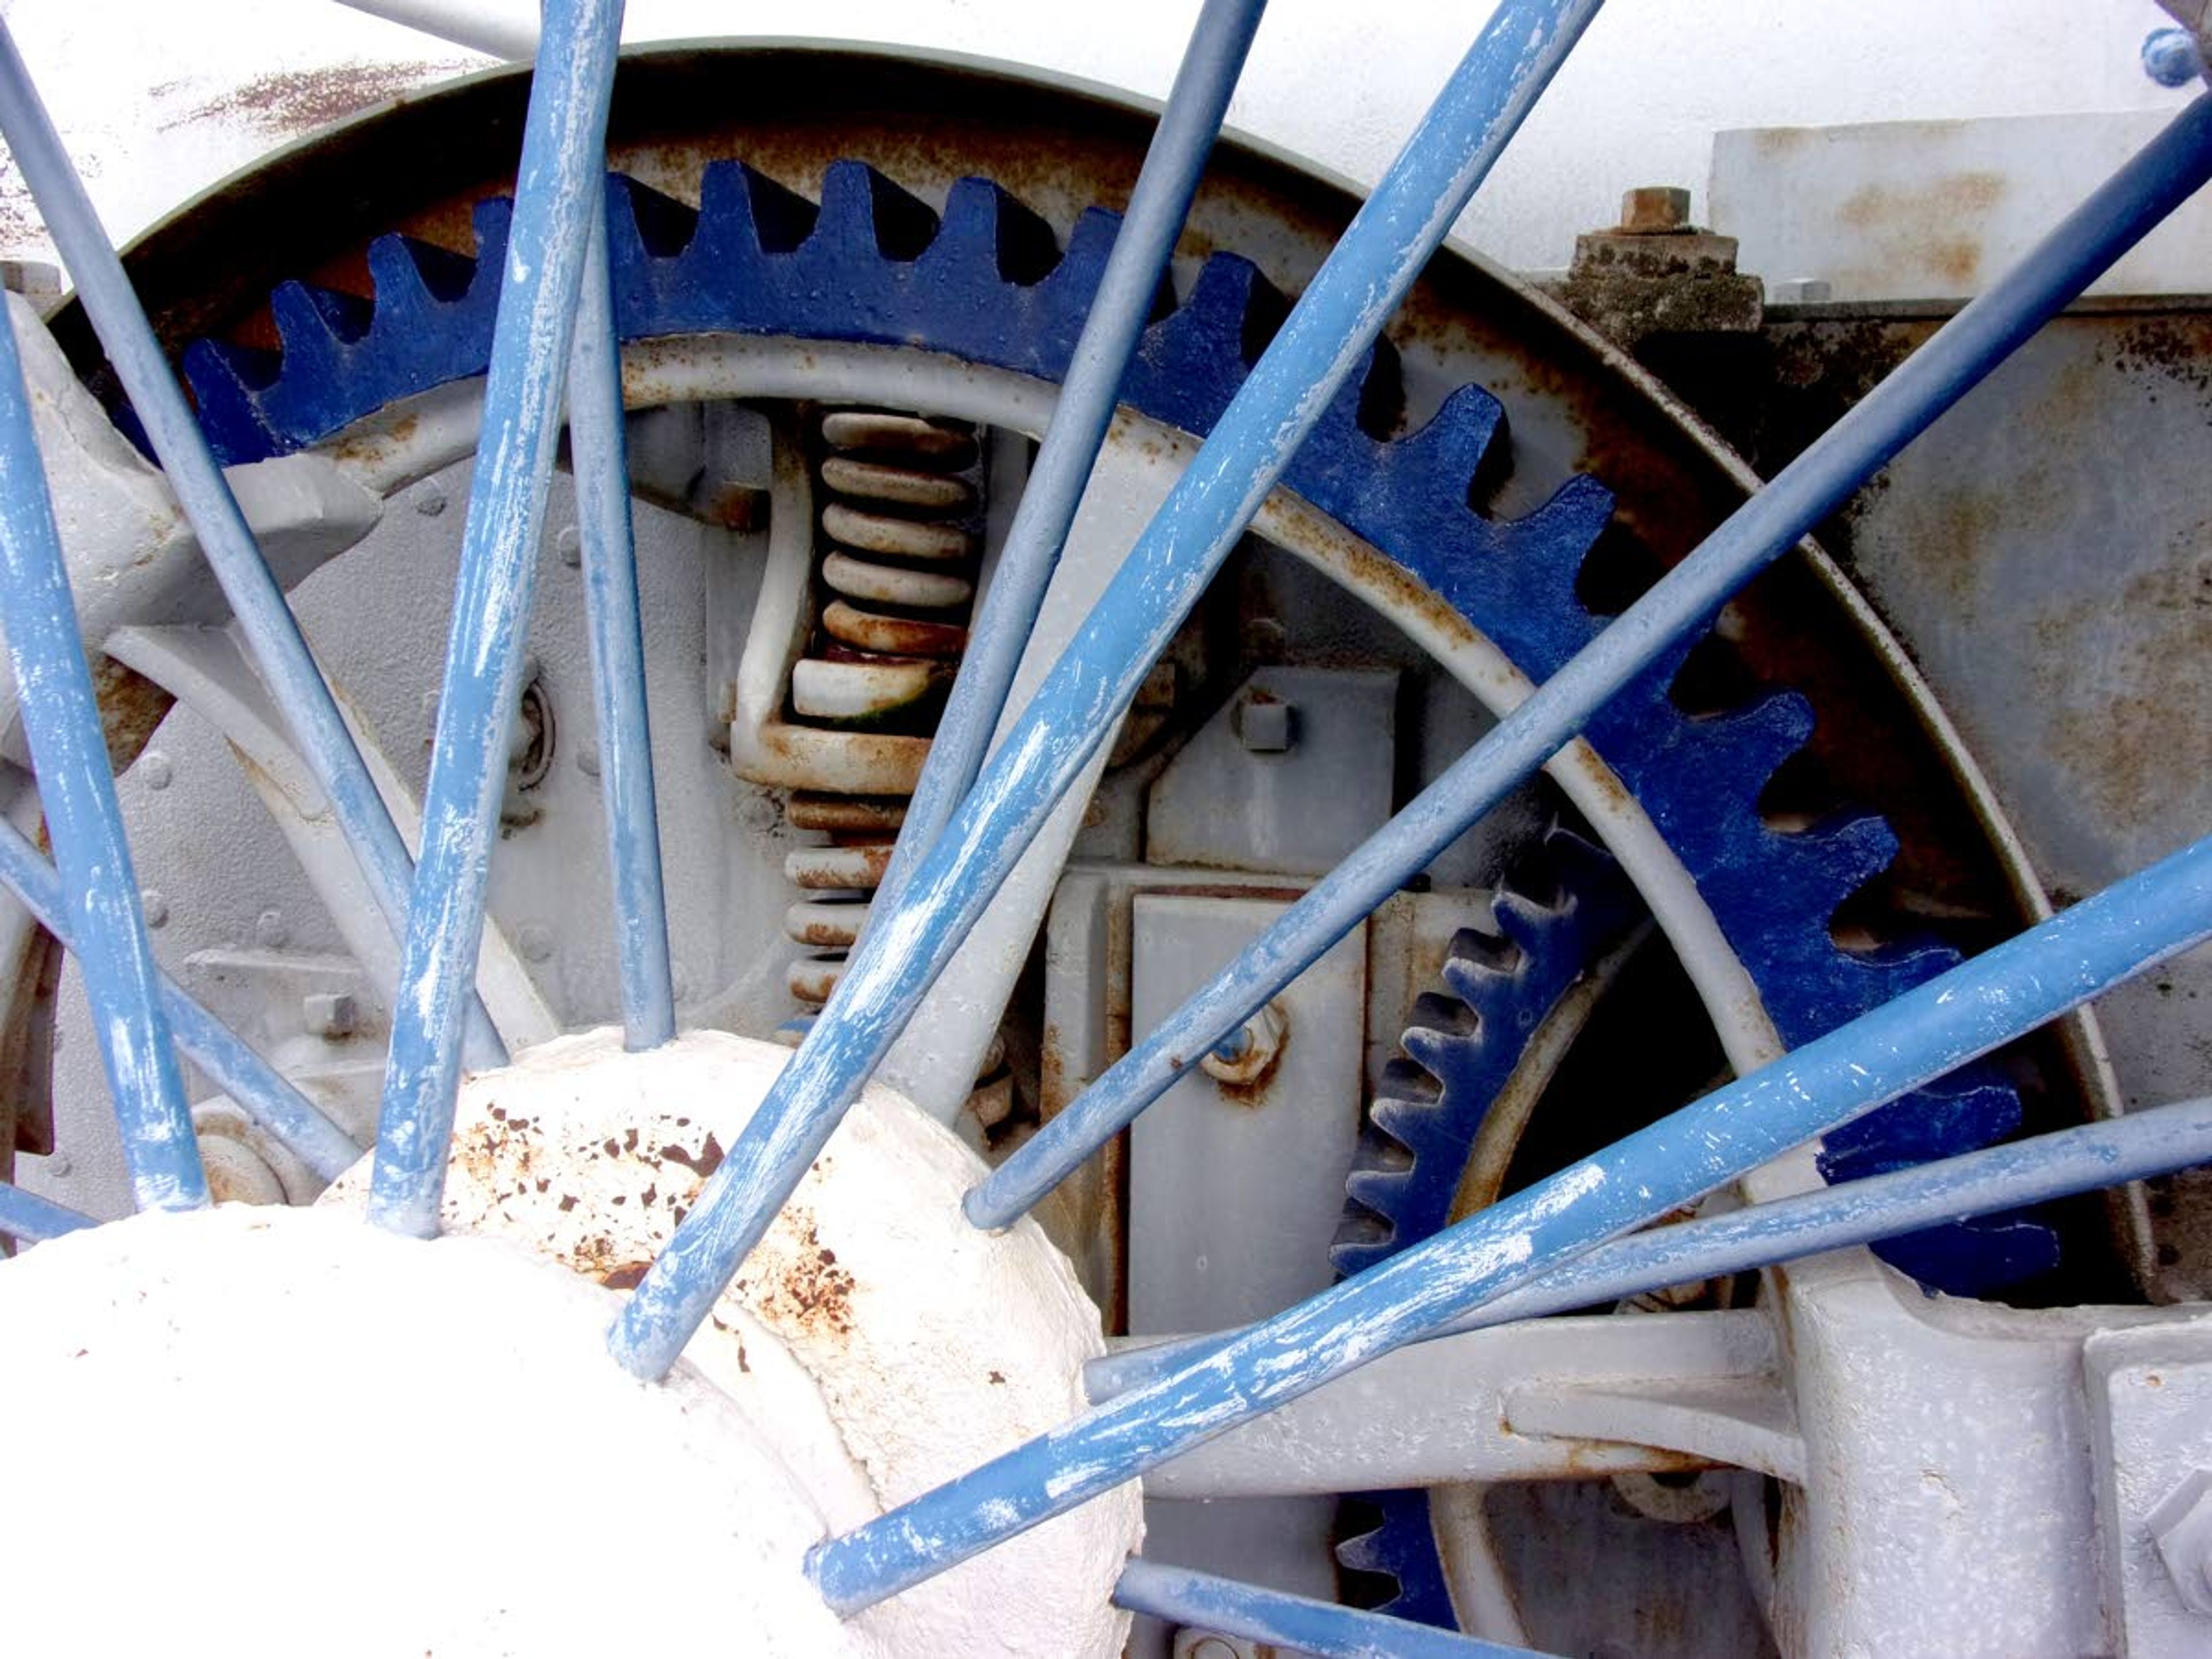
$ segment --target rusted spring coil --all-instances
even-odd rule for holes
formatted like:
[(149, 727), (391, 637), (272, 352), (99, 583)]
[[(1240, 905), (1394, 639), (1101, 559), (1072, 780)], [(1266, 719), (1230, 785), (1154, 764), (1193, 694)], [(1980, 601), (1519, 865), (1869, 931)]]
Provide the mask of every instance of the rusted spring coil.
[[(817, 577), (826, 594), (815, 635), (791, 676), (793, 718), (821, 727), (863, 732), (890, 730), (925, 736), (933, 727), (966, 645), (979, 556), (980, 457), (975, 434), (963, 425), (882, 411), (837, 410), (823, 417), (817, 482), (821, 507)], [(811, 1012), (825, 1003), (868, 916), (869, 899), (883, 878), (904, 804), (893, 799), (800, 796), (791, 804), (793, 824), (829, 831), (832, 845), (794, 850), (787, 859), (786, 874), (805, 896), (787, 912), (787, 933), (812, 953), (793, 963), (787, 981), (793, 997)], [(1012, 1104), (999, 1044), (992, 1046), (973, 1102), (987, 1127)]]

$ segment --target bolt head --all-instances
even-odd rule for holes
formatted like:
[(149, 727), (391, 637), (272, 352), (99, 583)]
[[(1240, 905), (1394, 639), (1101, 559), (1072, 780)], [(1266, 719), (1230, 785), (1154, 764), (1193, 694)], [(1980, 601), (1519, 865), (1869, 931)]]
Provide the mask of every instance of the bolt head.
[(2183, 1603), (2199, 1614), (2212, 1615), (2212, 1469), (2194, 1468), (2148, 1517), (2147, 1527)]
[(1287, 1034), (1288, 1017), (1279, 1002), (1271, 1001), (1200, 1060), (1200, 1069), (1218, 1082), (1233, 1086), (1249, 1087), (1264, 1080), (1273, 1068), (1281, 1054)]
[(1669, 234), (1690, 228), (1691, 193), (1687, 189), (1668, 186), (1647, 186), (1632, 189), (1624, 193), (1619, 230), (1632, 234)]
[(353, 1034), (359, 1026), (359, 1012), (356, 999), (348, 992), (317, 992), (304, 996), (302, 1004), (303, 1023), (308, 1033), (330, 1040), (342, 1039)]
[(1249, 751), (1258, 753), (1283, 753), (1292, 748), (1296, 734), (1296, 710), (1292, 705), (1262, 693), (1248, 695), (1237, 706), (1235, 722), (1239, 740)]

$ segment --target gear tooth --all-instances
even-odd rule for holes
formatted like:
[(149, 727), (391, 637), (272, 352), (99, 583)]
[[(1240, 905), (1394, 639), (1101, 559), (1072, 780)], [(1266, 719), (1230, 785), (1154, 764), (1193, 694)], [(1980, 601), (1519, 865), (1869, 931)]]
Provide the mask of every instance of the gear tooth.
[(476, 372), (487, 343), (496, 298), (495, 285), (483, 281), (481, 263), (428, 242), (388, 235), (370, 245), (368, 262), (375, 297), (367, 338), (345, 355), (353, 384), (349, 410), (326, 410), (319, 401), (313, 372), (289, 377), (276, 399), (297, 441), (312, 442), (326, 420), (341, 426), (358, 412)]
[(1935, 1292), (1974, 1297), (2055, 1269), (2061, 1260), (2059, 1239), (2053, 1229), (2024, 1212), (2008, 1212), (1966, 1219), (1882, 1242), (1873, 1248), (1877, 1256)]
[(1349, 1198), (1386, 1218), (1403, 1206), (1411, 1176), (1410, 1170), (1354, 1169), (1346, 1175), (1346, 1189)]
[(924, 259), (929, 264), (970, 265), (1000, 281), (1024, 288), (1032, 287), (1051, 274), (1060, 260), (1060, 245), (1047, 222), (1015, 197), (986, 179), (969, 177), (957, 179), (948, 194), (942, 224)]
[(2024, 1115), (2016, 1089), (1985, 1065), (1925, 1087), (1844, 1125), (1824, 1138), (1818, 1162), (1826, 1179), (1845, 1180), (1921, 1164), (1994, 1145), (2018, 1130)]
[[(1775, 830), (1759, 823), (1759, 803), (1782, 763), (1805, 746), (1815, 724), (1812, 706), (1796, 693), (1775, 693), (1728, 713), (1684, 718), (1667, 727), (1666, 759), (1674, 763), (1644, 790), (1646, 808), (1687, 866), (1700, 874), (1765, 856), (1772, 840), (1799, 835), (1818, 837), (1825, 825), (1804, 831)], [(1680, 665), (1677, 661), (1644, 684), (1671, 684)], [(1612, 725), (1596, 729), (1601, 751)]]
[(486, 287), (495, 292), (500, 283), (513, 220), (514, 203), (510, 197), (497, 196), (480, 199), (472, 209), (471, 222), (477, 245), (476, 258), (477, 270), (471, 295)]
[[(1118, 234), (1122, 216), (1103, 208), (1091, 207), (1081, 212), (1067, 237), (1066, 246), (1052, 279), (1057, 283), (1080, 282), (1086, 295), (1095, 291)], [(1156, 307), (1155, 316), (1164, 316), (1172, 306), (1172, 293), (1163, 276), (1164, 296)]]
[[(1518, 969), (1489, 956), (1466, 956), (1454, 954), (1447, 956), (1440, 972), (1447, 989), (1488, 1024), (1495, 1023), (1521, 986)], [(1512, 1022), (1508, 1018), (1504, 1029), (1512, 1029)]]
[(813, 236), (821, 216), (817, 205), (739, 161), (721, 159), (709, 163), (702, 173), (699, 221), (692, 246), (705, 255), (750, 259), (760, 255), (793, 252)]
[(1373, 1126), (1405, 1149), (1410, 1161), (1425, 1125), (1437, 1115), (1437, 1102), (1415, 1098), (1382, 1098), (1374, 1101), (1370, 1109)]
[[(1499, 539), (1513, 543), (1517, 556), (1532, 557), (1564, 573), (1568, 592), (1571, 595), (1575, 573), (1613, 516), (1614, 507), (1613, 493), (1599, 480), (1587, 474), (1575, 474), (1564, 482), (1544, 503), (1520, 519), (1504, 521), (1498, 526)], [(1577, 602), (1572, 608), (1586, 617)]]
[(1329, 1250), (1330, 1267), (1339, 1277), (1350, 1278), (1387, 1258), (1392, 1250), (1392, 1231), (1388, 1222), (1364, 1206), (1348, 1206)]
[(1143, 406), (1186, 430), (1202, 435), (1210, 431), (1244, 379), (1285, 308), (1282, 299), (1252, 263), (1232, 255), (1215, 255), (1206, 262), (1181, 306), (1145, 331), (1127, 390)]
[(1784, 835), (1768, 834), (1790, 846), (1800, 857), (1809, 878), (1803, 890), (1827, 908), (1819, 913), (1825, 920), (1846, 898), (1893, 864), (1900, 846), (1895, 833), (1881, 816), (1863, 811), (1838, 813), (1808, 830)]
[[(1705, 750), (1712, 764), (1723, 768), (1731, 775), (1752, 782), (1752, 801), (1764, 789), (1781, 764), (1804, 747), (1814, 731), (1817, 720), (1809, 701), (1794, 690), (1769, 694), (1740, 709), (1700, 718), (1696, 723), (1699, 742), (1717, 746)], [(1704, 794), (1708, 787), (1701, 777), (1699, 790)]]
[(664, 328), (708, 327), (728, 316), (728, 300), (737, 292), (757, 292), (758, 245), (747, 227), (737, 227), (714, 246), (715, 237), (703, 232), (708, 210), (696, 210), (623, 174), (610, 173), (605, 179), (610, 277), (618, 330), (625, 339), (641, 338), (643, 319), (653, 319)]
[(1384, 1580), (1395, 1588), (1387, 1598), (1372, 1603), (1372, 1611), (1452, 1632), (1460, 1628), (1433, 1540), (1426, 1492), (1399, 1491), (1346, 1494), (1340, 1510), (1350, 1525), (1334, 1552), (1341, 1568)]
[(270, 308), (287, 362), (303, 355), (330, 353), (336, 356), (367, 334), (373, 313), (369, 303), (354, 295), (295, 282), (285, 282), (272, 293)]
[(690, 246), (698, 232), (701, 213), (687, 204), (622, 173), (608, 173), (605, 185), (611, 238), (619, 223), (622, 235), (635, 239), (632, 246), (636, 255), (661, 260), (678, 257)]
[(866, 162), (838, 159), (825, 170), (820, 215), (807, 243), (807, 252), (839, 256), (852, 249), (866, 249), (884, 260), (905, 263), (919, 258), (934, 239), (938, 229), (938, 217), (927, 205)]
[(474, 279), (477, 261), (430, 243), (397, 234), (389, 234), (374, 239), (368, 250), (368, 264), (375, 295), (373, 329), (401, 322), (412, 328), (431, 325), (438, 312), (465, 299)]
[(1513, 889), (1500, 888), (1492, 899), (1492, 912), (1501, 936), (1518, 949), (1524, 958), (1536, 957), (1554, 947), (1553, 941), (1568, 928), (1571, 920), (1563, 903), (1554, 906)]
[(1620, 864), (1601, 848), (1573, 830), (1555, 824), (1544, 837), (1545, 857), (1554, 871), (1578, 928), (1620, 932), (1640, 912), (1635, 890)]
[(1425, 473), (1433, 477), (1440, 489), (1455, 495), (1462, 507), (1475, 474), (1483, 467), (1506, 422), (1503, 405), (1485, 388), (1469, 383), (1453, 391), (1425, 424), (1395, 441), (1390, 465), (1395, 471)]
[(190, 343), (182, 356), (183, 373), (196, 404), (198, 420), (221, 465), (230, 466), (266, 459), (283, 452), (285, 448), (262, 414), (256, 391), (274, 379), (279, 362), (276, 355), (204, 339)]

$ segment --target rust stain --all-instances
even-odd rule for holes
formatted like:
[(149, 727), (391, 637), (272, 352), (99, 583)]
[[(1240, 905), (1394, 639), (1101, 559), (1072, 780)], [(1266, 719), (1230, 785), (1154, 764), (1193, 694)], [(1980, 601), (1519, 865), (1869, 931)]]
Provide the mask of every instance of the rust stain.
[(813, 1215), (799, 1209), (789, 1214), (792, 1234), (764, 1240), (751, 1272), (735, 1284), (749, 1308), (773, 1329), (817, 1337), (842, 1337), (850, 1334), (855, 1321), (852, 1298), (857, 1283), (850, 1272), (839, 1264), (835, 1250), (822, 1244)]
[(1972, 170), (1949, 174), (1922, 187), (1869, 183), (1851, 194), (1838, 207), (1836, 218), (1867, 240), (1875, 264), (1892, 270), (1917, 266), (1927, 270), (1948, 294), (1972, 292), (1979, 283), (1984, 251), (1978, 234), (1989, 214), (2007, 192), (2007, 181), (2001, 173)]
[(161, 124), (161, 131), (173, 131), (199, 121), (236, 119), (271, 136), (291, 136), (312, 131), (420, 88), (427, 83), (466, 71), (471, 64), (457, 59), (383, 64), (357, 64), (310, 70), (271, 72), (256, 76), (219, 97), (199, 103)]

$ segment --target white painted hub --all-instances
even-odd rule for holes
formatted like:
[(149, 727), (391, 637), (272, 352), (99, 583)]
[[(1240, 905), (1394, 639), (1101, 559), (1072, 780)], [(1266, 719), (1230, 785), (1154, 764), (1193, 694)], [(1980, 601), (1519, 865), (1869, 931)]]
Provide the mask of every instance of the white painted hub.
[(604, 1352), (617, 1286), (633, 1280), (785, 1060), (786, 1050), (708, 1032), (640, 1056), (603, 1033), (556, 1040), (464, 1086), (442, 1239), (427, 1244), (386, 1236), (356, 1218), (367, 1170), (347, 1176), (317, 1212), (231, 1207), (191, 1216), (145, 1216), (45, 1245), (0, 1267), (0, 1410), (21, 1427), (9, 1486), (24, 1527), (10, 1553), (10, 1634), (29, 1652), (588, 1654), (661, 1650), (802, 1656), (1115, 1655), (1126, 1632), (1106, 1597), (1140, 1529), (1136, 1491), (1127, 1487), (840, 1626), (801, 1574), (805, 1547), (1064, 1419), (1080, 1406), (1079, 1365), (1101, 1347), (1097, 1320), (1063, 1261), (1030, 1223), (992, 1237), (967, 1227), (957, 1201), (981, 1167), (951, 1134), (884, 1091), (865, 1096), (665, 1386), (634, 1384)]

